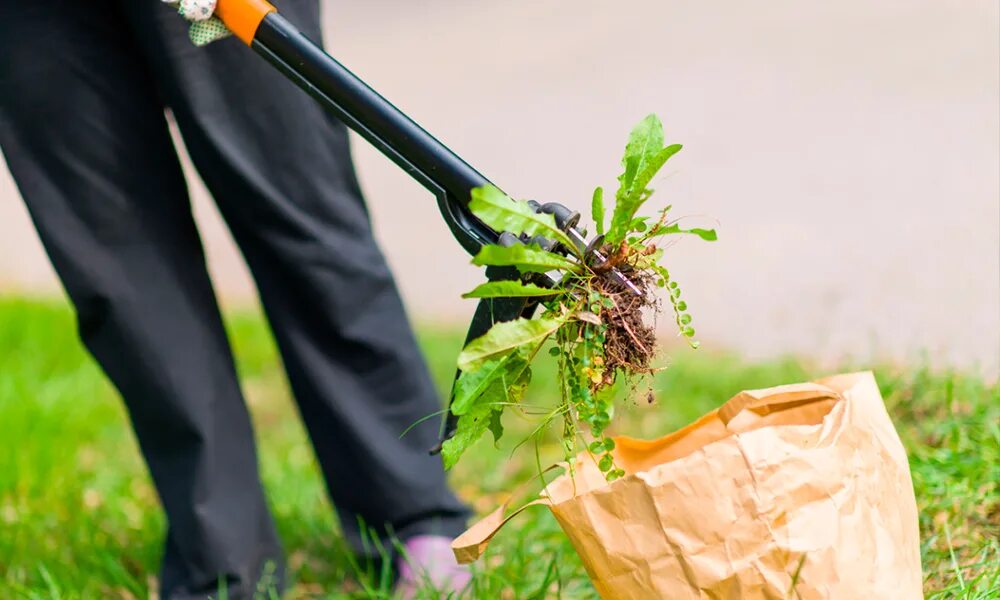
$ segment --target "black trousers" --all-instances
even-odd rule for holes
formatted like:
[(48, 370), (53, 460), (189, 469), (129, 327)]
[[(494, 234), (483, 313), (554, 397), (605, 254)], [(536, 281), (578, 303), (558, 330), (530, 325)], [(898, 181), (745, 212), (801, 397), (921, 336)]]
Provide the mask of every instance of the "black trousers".
[[(163, 112), (169, 106), (193, 159), (250, 266), (294, 392), (348, 540), (361, 550), (358, 520), (403, 537), (424, 533), (458, 534), (467, 510), (448, 490), (440, 460), (427, 454), (437, 435), (433, 419), (399, 439), (402, 430), (441, 407), (386, 263), (372, 236), (368, 216), (351, 164), (346, 129), (233, 38), (199, 50), (188, 42), (185, 23), (158, 0), (33, 0), (0, 3), (0, 145), (52, 262), (76, 308), (80, 335), (123, 397), (169, 522), (161, 581), (163, 598), (203, 597), (216, 590), (219, 577), (227, 581), (230, 598), (246, 596), (266, 562), (281, 566), (281, 550), (259, 481), (253, 434), (190, 208), (186, 186)], [(283, 14), (315, 40), (320, 38), (317, 0), (276, 1)]]

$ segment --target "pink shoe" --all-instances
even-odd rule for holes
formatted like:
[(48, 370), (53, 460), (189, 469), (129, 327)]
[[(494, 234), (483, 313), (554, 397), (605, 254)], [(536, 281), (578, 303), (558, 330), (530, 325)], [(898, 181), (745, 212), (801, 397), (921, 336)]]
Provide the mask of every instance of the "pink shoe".
[(467, 587), (471, 579), (471, 574), (466, 566), (458, 564), (451, 548), (451, 539), (443, 536), (421, 535), (409, 539), (403, 544), (404, 555), (400, 557), (398, 564), (399, 572), (399, 580), (396, 588), (397, 596), (403, 600), (411, 600), (417, 597), (417, 591), (433, 588), (445, 597), (450, 593), (456, 596)]

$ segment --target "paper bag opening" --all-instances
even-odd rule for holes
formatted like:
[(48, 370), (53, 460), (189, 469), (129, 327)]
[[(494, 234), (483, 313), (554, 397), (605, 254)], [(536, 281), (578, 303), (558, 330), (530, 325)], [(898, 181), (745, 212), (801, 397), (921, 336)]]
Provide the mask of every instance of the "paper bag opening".
[(780, 386), (768, 389), (744, 391), (732, 398), (718, 409), (709, 413), (686, 427), (655, 440), (643, 440), (622, 436), (616, 437), (615, 462), (628, 474), (646, 471), (656, 466), (683, 458), (708, 445), (739, 433), (745, 433), (768, 426), (807, 425), (819, 425), (842, 397), (837, 391), (824, 385), (808, 383)]

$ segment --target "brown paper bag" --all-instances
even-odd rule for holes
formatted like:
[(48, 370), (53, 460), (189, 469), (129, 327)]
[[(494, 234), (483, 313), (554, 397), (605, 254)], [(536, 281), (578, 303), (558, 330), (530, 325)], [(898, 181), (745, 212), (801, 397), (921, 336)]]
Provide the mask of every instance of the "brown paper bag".
[[(590, 457), (581, 453), (573, 472), (556, 478), (531, 505), (546, 504), (572, 542), (599, 593), (605, 600), (778, 598), (887, 599), (899, 600), (922, 598), (917, 512), (906, 454), (887, 413), (872, 373), (844, 374), (815, 382), (743, 392), (683, 429), (654, 441), (617, 437), (616, 462), (628, 475), (608, 484)], [(460, 563), (477, 559), (498, 529), (526, 506), (505, 518), (505, 505), (457, 538), (452, 546)]]

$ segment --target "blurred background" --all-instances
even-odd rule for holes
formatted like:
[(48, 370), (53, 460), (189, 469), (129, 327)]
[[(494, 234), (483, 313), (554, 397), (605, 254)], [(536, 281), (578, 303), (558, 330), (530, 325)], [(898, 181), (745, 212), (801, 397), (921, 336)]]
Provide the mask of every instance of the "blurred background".
[[(689, 423), (740, 390), (806, 380), (837, 370), (872, 367), (909, 458), (920, 517), (921, 548), (927, 600), (1000, 598), (1000, 168), (1000, 3), (996, 0), (941, 0), (705, 2), (686, 0), (324, 0), (327, 47), (333, 54), (514, 197), (563, 202), (588, 214), (593, 187), (615, 188), (621, 155), (631, 126), (651, 112), (663, 118), (669, 142), (686, 146), (665, 168), (648, 211), (669, 204), (693, 226), (717, 227), (720, 241), (684, 240), (669, 249), (668, 265), (684, 290), (704, 350), (668, 352), (673, 365), (652, 380), (657, 402), (621, 402), (615, 429), (649, 438)], [(155, 598), (165, 520), (118, 396), (76, 339), (70, 310), (4, 166), (0, 166), (0, 440), (0, 598)], [(245, 267), (198, 176), (186, 165), (194, 204), (260, 446), (261, 473), (296, 585), (289, 600), (387, 598), (387, 582), (362, 571), (342, 539)], [(360, 139), (354, 149), (378, 237), (397, 276), (442, 399), (453, 382), (455, 360), (475, 303), (459, 298), (482, 279), (444, 225), (431, 196)], [(597, 595), (569, 542), (547, 511), (528, 512), (498, 537), (469, 598), (540, 598), (555, 585), (561, 597), (585, 600)], [(486, 440), (468, 452), (450, 476), (456, 490), (480, 515), (493, 510), (513, 486), (564, 455), (554, 431), (542, 436), (535, 449), (519, 446), (536, 424), (508, 413), (499, 450)], [(543, 360), (535, 371), (530, 398), (543, 405), (560, 396), (552, 362)]]
[[(613, 186), (629, 128), (647, 113), (656, 112), (666, 125), (668, 141), (686, 145), (655, 184), (654, 203), (719, 229), (719, 242), (684, 241), (670, 249), (669, 266), (684, 289), (702, 344), (757, 358), (794, 354), (832, 363), (846, 360), (923, 360), (996, 374), (1000, 360), (1000, 11), (996, 1), (949, 2), (940, 0), (815, 3), (781, 0), (764, 3), (720, 2), (509, 0), (504, 2), (427, 0), (324, 1), (329, 51), (514, 197), (558, 201), (585, 210), (595, 185)], [(359, 139), (355, 153), (379, 238), (396, 274), (414, 321), (466, 324), (474, 304), (458, 297), (481, 279), (439, 218), (433, 198)], [(59, 295), (61, 291), (8, 174), (0, 171), (0, 294)], [(248, 274), (196, 175), (189, 170), (196, 212), (205, 239), (212, 273), (226, 306), (255, 302)]]

